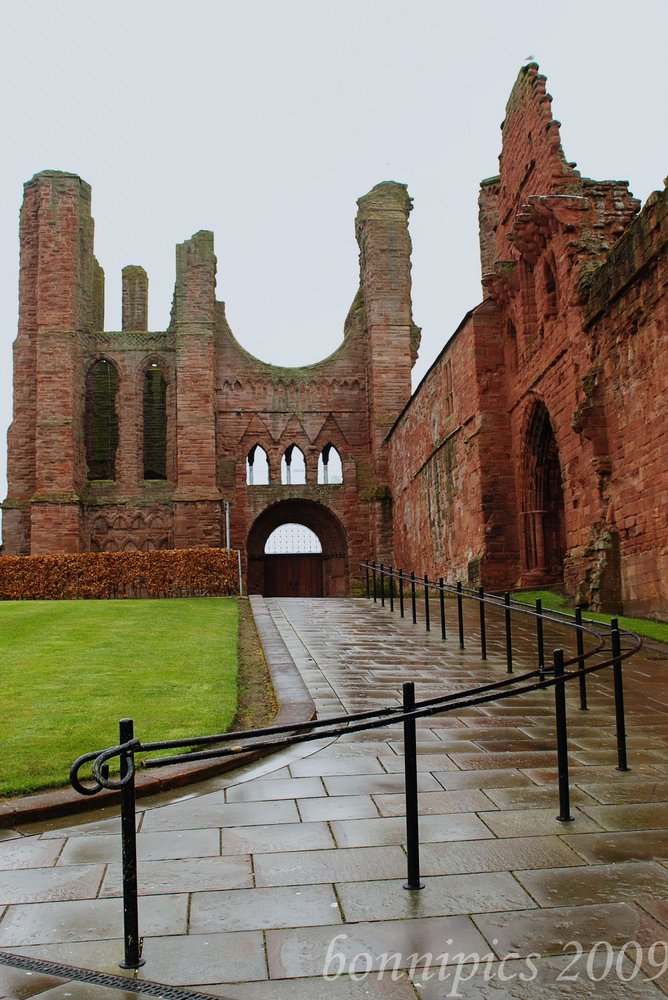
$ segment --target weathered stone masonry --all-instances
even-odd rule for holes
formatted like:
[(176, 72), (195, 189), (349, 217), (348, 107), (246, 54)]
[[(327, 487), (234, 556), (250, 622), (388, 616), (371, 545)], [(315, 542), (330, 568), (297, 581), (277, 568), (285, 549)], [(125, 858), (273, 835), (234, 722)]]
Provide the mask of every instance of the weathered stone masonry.
[[(148, 279), (142, 267), (130, 266), (123, 270), (122, 331), (103, 332), (104, 276), (93, 255), (93, 224), (90, 214), (90, 187), (74, 175), (45, 171), (27, 183), (21, 221), (20, 324), (15, 347), (14, 418), (9, 435), (9, 494), (4, 506), (5, 553), (14, 554), (225, 544), (224, 500), (230, 502), (231, 543), (242, 550), (250, 590), (262, 590), (264, 545), (272, 529), (291, 520), (307, 524), (319, 535), (323, 548), (325, 594), (345, 594), (369, 551), (390, 561), (391, 543), (385, 436), (410, 394), (410, 373), (419, 342), (410, 307), (410, 244), (407, 225), (411, 204), (403, 185), (382, 183), (359, 201), (360, 287), (346, 320), (343, 343), (329, 359), (300, 369), (277, 368), (252, 357), (236, 342), (227, 323), (223, 303), (215, 301), (216, 263), (212, 233), (200, 232), (177, 247), (175, 292), (170, 327), (164, 332), (148, 332)], [(305, 456), (306, 484), (281, 484), (281, 458), (295, 445)], [(331, 445), (342, 460), (343, 483), (317, 484), (318, 457)], [(246, 458), (259, 445), (268, 456), (272, 479), (268, 485), (248, 485)]]
[[(44, 172), (27, 183), (21, 219), (20, 317), (14, 364), (15, 408), (9, 435), (9, 494), (4, 506), (5, 553), (22, 553), (225, 544), (223, 502), (230, 503), (232, 544), (242, 550), (249, 589), (264, 589), (264, 541), (278, 525), (294, 520), (312, 527), (323, 543), (324, 593), (346, 594), (365, 557), (496, 589), (563, 581), (570, 594), (593, 605), (668, 615), (668, 370), (661, 360), (667, 327), (668, 191), (654, 193), (641, 211), (626, 183), (585, 179), (564, 155), (543, 77), (532, 63), (522, 69), (508, 102), (498, 176), (482, 181), (479, 204), (483, 300), (464, 320), (411, 398), (410, 375), (420, 342), (410, 302), (409, 198), (403, 185), (382, 183), (360, 200), (355, 230), (360, 248), (360, 282), (338, 351), (318, 364), (293, 369), (277, 368), (253, 358), (235, 341), (215, 292), (216, 268), (212, 233), (201, 232), (177, 247), (175, 295), (169, 329), (148, 332), (148, 278), (140, 266), (124, 268), (122, 331), (103, 332), (104, 276), (94, 256), (89, 186), (73, 174)], [(307, 465), (305, 485), (281, 484), (280, 459), (299, 447)], [(342, 458), (343, 483), (317, 483), (318, 460), (332, 446)], [(269, 460), (270, 484), (249, 485), (245, 460), (261, 447)]]
[(564, 156), (543, 77), (532, 63), (522, 70), (510, 97), (503, 125), (499, 175), (482, 182), (480, 197), (480, 239), (484, 301), (467, 316), (403, 411), (388, 439), (394, 510), (395, 562), (496, 588), (564, 580), (568, 592), (591, 605), (668, 615), (668, 371), (663, 361), (668, 323), (667, 291), (668, 191), (653, 193), (641, 213), (625, 182), (586, 180)]

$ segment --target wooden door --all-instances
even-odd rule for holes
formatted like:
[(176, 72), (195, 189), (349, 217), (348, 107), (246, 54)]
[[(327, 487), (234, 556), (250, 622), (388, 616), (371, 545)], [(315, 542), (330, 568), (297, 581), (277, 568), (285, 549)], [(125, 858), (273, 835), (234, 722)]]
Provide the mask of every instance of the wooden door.
[(283, 555), (264, 555), (264, 586), (263, 595), (267, 597), (323, 597), (323, 559), (322, 554), (287, 554)]

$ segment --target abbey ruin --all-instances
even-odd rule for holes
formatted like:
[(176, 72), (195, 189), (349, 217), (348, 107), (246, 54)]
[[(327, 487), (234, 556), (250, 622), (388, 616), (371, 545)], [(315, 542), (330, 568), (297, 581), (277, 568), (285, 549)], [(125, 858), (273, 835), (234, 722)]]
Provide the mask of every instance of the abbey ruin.
[[(668, 189), (652, 194), (641, 211), (626, 182), (584, 179), (563, 153), (544, 78), (532, 62), (521, 70), (507, 105), (498, 175), (481, 182), (479, 205), (483, 299), (465, 317), (413, 395), (410, 380), (421, 337), (412, 320), (408, 192), (402, 184), (383, 182), (358, 201), (356, 232), (360, 250), (360, 285), (348, 315), (341, 346), (321, 363), (293, 369), (277, 368), (253, 357), (236, 342), (217, 297), (213, 234), (200, 231), (176, 248), (176, 288), (168, 330), (148, 331), (146, 272), (138, 266), (124, 268), (122, 331), (104, 331), (104, 275), (94, 256), (90, 187), (75, 174), (43, 171), (26, 184), (21, 219), (20, 319), (14, 354), (14, 417), (9, 433), (8, 496), (4, 503), (4, 552), (11, 555), (225, 545), (225, 507), (229, 504), (231, 545), (240, 550), (250, 592), (345, 595), (360, 575), (359, 563), (368, 558), (492, 590), (562, 582), (569, 594), (591, 606), (668, 616), (668, 372), (661, 360), (668, 329)], [(296, 557), (278, 579), (264, 546), (275, 527), (303, 523), (319, 536), (323, 555), (306, 572)], [(327, 475), (332, 459), (340, 460), (340, 476)], [(290, 475), (301, 459), (305, 475)]]

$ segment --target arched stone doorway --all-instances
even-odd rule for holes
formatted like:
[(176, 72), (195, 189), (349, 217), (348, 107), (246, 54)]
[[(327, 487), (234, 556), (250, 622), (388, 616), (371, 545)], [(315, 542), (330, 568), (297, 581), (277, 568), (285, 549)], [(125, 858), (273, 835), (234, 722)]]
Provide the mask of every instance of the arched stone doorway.
[[(320, 596), (331, 597), (346, 596), (348, 592), (348, 547), (345, 532), (340, 521), (328, 508), (317, 502), (302, 500), (285, 500), (268, 507), (257, 517), (250, 530), (247, 543), (247, 557), (248, 561), (247, 584), (249, 593), (260, 593), (266, 596)], [(321, 574), (319, 579), (312, 566), (307, 569), (306, 562), (313, 562), (312, 555), (293, 554), (280, 568), (274, 561), (283, 557), (265, 555), (265, 544), (275, 529), (286, 524), (304, 525), (316, 534), (323, 550), (320, 556)]]
[(531, 416), (525, 441), (523, 468), (523, 580), (524, 584), (554, 583), (563, 579), (563, 568), (566, 545), (564, 505), (561, 469), (557, 444), (547, 409), (543, 402), (537, 402)]

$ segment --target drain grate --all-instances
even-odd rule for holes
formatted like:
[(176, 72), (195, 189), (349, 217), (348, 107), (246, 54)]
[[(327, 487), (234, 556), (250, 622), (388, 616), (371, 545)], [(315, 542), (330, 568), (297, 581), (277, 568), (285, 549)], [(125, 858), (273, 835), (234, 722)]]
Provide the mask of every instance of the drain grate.
[(31, 972), (38, 972), (73, 981), (87, 983), (138, 994), (160, 998), (164, 1000), (226, 1000), (221, 997), (146, 980), (133, 979), (102, 973), (20, 955), (0, 951), (0, 964)]

